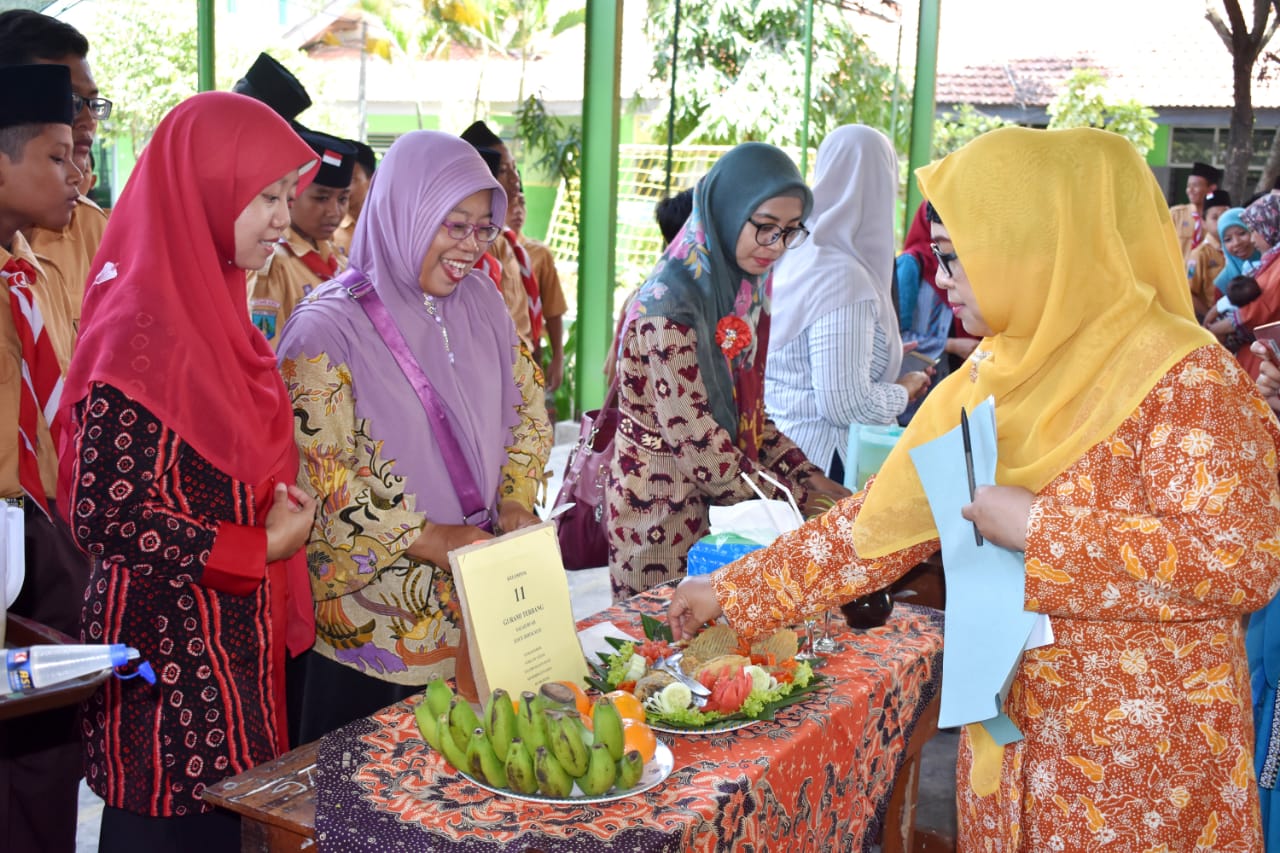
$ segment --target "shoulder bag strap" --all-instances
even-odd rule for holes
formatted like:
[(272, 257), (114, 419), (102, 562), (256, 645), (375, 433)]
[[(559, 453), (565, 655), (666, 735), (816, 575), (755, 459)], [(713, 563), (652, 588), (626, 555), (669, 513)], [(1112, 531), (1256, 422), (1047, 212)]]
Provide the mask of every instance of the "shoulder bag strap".
[(457, 491), (464, 513), (463, 522), (487, 530), (492, 530), (493, 513), (489, 503), (482, 499), (473, 474), (466, 462), (445, 410), (428, 379), (369, 279), (354, 269), (349, 269), (335, 279), (344, 287), (349, 296), (361, 306), (415, 391), (431, 423), (452, 482)]

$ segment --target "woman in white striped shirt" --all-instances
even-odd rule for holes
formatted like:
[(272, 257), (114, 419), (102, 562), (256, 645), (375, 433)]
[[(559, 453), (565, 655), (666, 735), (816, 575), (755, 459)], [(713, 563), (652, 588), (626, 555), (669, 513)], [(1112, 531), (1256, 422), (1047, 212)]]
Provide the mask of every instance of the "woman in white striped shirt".
[(766, 371), (766, 408), (778, 426), (816, 464), (828, 466), (832, 479), (842, 480), (848, 432), (852, 423), (891, 425), (911, 402), (925, 395), (931, 380), (925, 372), (913, 371), (902, 374), (902, 345), (891, 289), (895, 249), (893, 219), (898, 177), (897, 154), (884, 134), (863, 125), (846, 125), (835, 130), (822, 142), (817, 155), (811, 240), (785, 255), (777, 266), (773, 286), (773, 325)]

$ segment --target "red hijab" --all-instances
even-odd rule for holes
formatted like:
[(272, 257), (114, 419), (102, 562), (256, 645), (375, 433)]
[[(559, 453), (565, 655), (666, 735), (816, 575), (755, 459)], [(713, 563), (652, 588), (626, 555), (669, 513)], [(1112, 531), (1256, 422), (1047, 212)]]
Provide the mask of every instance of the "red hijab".
[[(248, 319), (245, 272), (234, 265), (236, 218), (265, 187), (315, 160), (315, 154), (280, 117), (262, 103), (236, 93), (208, 92), (191, 97), (168, 113), (143, 152), (111, 216), (89, 274), (78, 341), (65, 384), (58, 416), (68, 427), (72, 409), (87, 396), (92, 382), (108, 383), (141, 404), (226, 475), (255, 487), (260, 524), (271, 503), (273, 482), (294, 483), (298, 465), (291, 404), (269, 343)], [(310, 646), (315, 630), (304, 559), (291, 560), (287, 633), (289, 649), (298, 652)], [(71, 465), (60, 466), (59, 506), (67, 512)], [(272, 608), (274, 617), (283, 620), (285, 607)], [(299, 580), (306, 600), (294, 595)]]
[(904, 241), (903, 252), (913, 255), (919, 264), (921, 278), (937, 291), (943, 302), (947, 301), (945, 292), (935, 284), (938, 262), (930, 247), (932, 241), (930, 227), (926, 214), (926, 202), (920, 202)]
[[(946, 292), (934, 282), (939, 265), (931, 247), (932, 240), (930, 224), (926, 214), (927, 202), (922, 201), (917, 210), (904, 241), (903, 252), (911, 254), (916, 258), (920, 266), (922, 280), (931, 286), (944, 304), (949, 302)], [(951, 336), (973, 338), (977, 337), (967, 332), (958, 319), (953, 318), (951, 326)]]
[(316, 158), (314, 153), (270, 108), (243, 95), (210, 92), (187, 99), (165, 117), (139, 159), (109, 221), (88, 277), (79, 337), (61, 400), (63, 412), (83, 399), (94, 381), (110, 384), (140, 403), (220, 470), (239, 481), (257, 486), (297, 461), (291, 406), (269, 344), (251, 323), (246, 307), (246, 273), (234, 265), (234, 222), (264, 187)]

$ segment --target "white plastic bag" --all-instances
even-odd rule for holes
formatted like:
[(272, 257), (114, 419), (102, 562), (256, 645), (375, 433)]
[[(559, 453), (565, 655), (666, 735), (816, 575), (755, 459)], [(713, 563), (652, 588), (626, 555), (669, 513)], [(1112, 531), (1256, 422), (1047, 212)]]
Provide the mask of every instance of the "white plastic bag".
[(741, 475), (760, 498), (726, 506), (713, 505), (708, 509), (711, 535), (731, 533), (761, 545), (771, 544), (778, 536), (796, 529), (803, 523), (804, 517), (789, 490), (768, 474), (762, 471), (758, 475), (786, 495), (787, 501), (766, 499), (756, 483), (743, 471)]

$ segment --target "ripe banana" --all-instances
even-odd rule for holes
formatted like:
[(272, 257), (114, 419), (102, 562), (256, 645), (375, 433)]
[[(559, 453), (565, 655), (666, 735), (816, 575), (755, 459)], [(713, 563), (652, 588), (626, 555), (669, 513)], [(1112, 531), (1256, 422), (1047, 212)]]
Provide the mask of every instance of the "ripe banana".
[(430, 680), (424, 692), (424, 700), (428, 705), (433, 716), (437, 716), (448, 711), (451, 702), (454, 697), (453, 691), (445, 680), (439, 676)]
[(428, 703), (425, 698), (414, 707), (414, 714), (418, 727), (424, 739), (435, 751), (441, 751), (440, 740), (440, 734), (438, 726), (438, 716), (431, 711)]
[(510, 788), (518, 793), (525, 794), (531, 794), (537, 792), (539, 785), (535, 771), (533, 758), (524, 745), (522, 740), (517, 737), (512, 740), (509, 746), (505, 766)]
[(638, 784), (644, 772), (644, 764), (642, 756), (638, 750), (631, 750), (626, 752), (618, 763), (615, 784), (619, 791), (629, 790)]
[(452, 700), (448, 710), (450, 727), (456, 744), (465, 749), (474, 728), (482, 725), (474, 710), (466, 700), (456, 695)]
[(497, 688), (490, 695), (485, 709), (484, 726), (494, 751), (500, 761), (505, 762), (510, 742), (516, 734), (516, 714), (509, 695), (505, 690)]
[(539, 784), (539, 788), (544, 795), (561, 798), (568, 797), (572, 791), (574, 780), (567, 772), (546, 746), (539, 746), (536, 750), (534, 759), (536, 776)]
[(449, 716), (447, 712), (437, 717), (437, 726), (440, 736), (440, 751), (448, 763), (456, 770), (469, 772), (469, 762), (467, 758), (465, 748), (456, 741), (452, 733), (452, 727), (449, 720)]
[(466, 754), (471, 774), (486, 780), (490, 786), (506, 789), (509, 785), (504, 763), (498, 759), (483, 727), (477, 726), (472, 733)]
[(535, 694), (526, 690), (522, 695), (516, 721), (516, 733), (531, 753), (539, 746), (547, 745), (547, 738), (545, 721), (539, 708)]
[(556, 711), (547, 711), (543, 713), (547, 720), (548, 732), (552, 752), (568, 774), (576, 778), (585, 774), (588, 766), (588, 748), (584, 739), (582, 725), (576, 714)]
[(624, 735), (621, 716), (611, 699), (605, 698), (596, 703), (592, 717), (594, 722), (593, 729), (595, 743), (603, 743), (608, 749), (612, 760), (617, 761), (622, 758), (624, 750)]
[(577, 780), (577, 784), (584, 794), (591, 796), (597, 796), (605, 794), (613, 787), (617, 774), (617, 767), (606, 746), (597, 742), (591, 747), (587, 772)]

